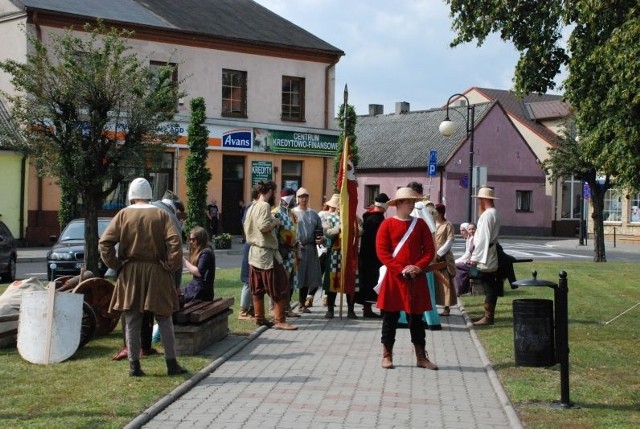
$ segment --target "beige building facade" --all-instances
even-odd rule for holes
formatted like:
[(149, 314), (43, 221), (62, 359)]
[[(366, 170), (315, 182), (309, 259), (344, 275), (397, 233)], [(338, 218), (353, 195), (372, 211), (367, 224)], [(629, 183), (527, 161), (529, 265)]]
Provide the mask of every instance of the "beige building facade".
[[(31, 33), (46, 43), (70, 27), (81, 29), (84, 24), (102, 18), (106, 25), (132, 30), (135, 34), (127, 41), (133, 52), (153, 67), (170, 63), (175, 69), (174, 78), (181, 82), (181, 89), (187, 94), (180, 100), (172, 125), (180, 136), (175, 143), (168, 145), (163, 157), (149, 162), (133, 175), (144, 174), (152, 182), (157, 199), (169, 188), (186, 201), (185, 163), (189, 152), (187, 137), (191, 98), (204, 97), (206, 105), (206, 125), (209, 131), (209, 152), (207, 166), (213, 175), (208, 187), (209, 201), (216, 200), (221, 214), (220, 232), (240, 233), (240, 204), (249, 202), (252, 185), (259, 180), (275, 180), (279, 187), (306, 187), (311, 193), (311, 206), (317, 209), (332, 190), (332, 160), (336, 153), (339, 132), (335, 128), (335, 68), (343, 52), (253, 2), (242, 0), (235, 2), (201, 1), (196, 9), (184, 10), (178, 1), (167, 10), (166, 2), (127, 0), (108, 2), (89, 0), (79, 7), (78, 2), (62, 0), (53, 5), (37, 0), (0, 0), (0, 32), (7, 43), (0, 44), (0, 59), (25, 60), (29, 49), (26, 33)], [(57, 222), (60, 194), (55, 178), (39, 178), (31, 165), (28, 181), (26, 237), (33, 244), (47, 245), (49, 235), (60, 233)], [(103, 215), (109, 216), (125, 205), (127, 181), (105, 201)], [(0, 72), (0, 90), (13, 93), (9, 75)]]

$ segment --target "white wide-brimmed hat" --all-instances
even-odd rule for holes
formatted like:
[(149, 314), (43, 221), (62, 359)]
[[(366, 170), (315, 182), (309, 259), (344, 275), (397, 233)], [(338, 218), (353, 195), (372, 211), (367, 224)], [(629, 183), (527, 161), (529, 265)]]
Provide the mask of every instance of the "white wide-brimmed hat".
[(340, 195), (338, 194), (333, 194), (330, 200), (329, 200), (324, 204), (326, 205), (333, 208), (339, 208), (340, 200)]
[(485, 187), (481, 187), (478, 191), (477, 195), (471, 196), (474, 198), (495, 199), (499, 199), (499, 198), (495, 196), (495, 190), (491, 188)]
[(386, 203), (390, 206), (396, 206), (397, 202), (401, 200), (408, 200), (419, 201), (424, 199), (424, 197), (420, 195), (412, 189), (408, 187), (402, 187), (397, 189), (394, 198)]

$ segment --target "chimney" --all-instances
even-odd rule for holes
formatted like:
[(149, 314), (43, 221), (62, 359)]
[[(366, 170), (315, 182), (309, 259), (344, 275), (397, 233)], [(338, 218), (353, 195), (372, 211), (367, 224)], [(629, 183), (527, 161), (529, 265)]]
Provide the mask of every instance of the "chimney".
[(396, 102), (395, 105), (395, 113), (398, 114), (402, 114), (409, 113), (410, 111), (410, 103), (408, 102), (402, 101), (404, 102)]
[(370, 104), (369, 107), (369, 116), (373, 117), (375, 116), (384, 114), (384, 106), (380, 104)]

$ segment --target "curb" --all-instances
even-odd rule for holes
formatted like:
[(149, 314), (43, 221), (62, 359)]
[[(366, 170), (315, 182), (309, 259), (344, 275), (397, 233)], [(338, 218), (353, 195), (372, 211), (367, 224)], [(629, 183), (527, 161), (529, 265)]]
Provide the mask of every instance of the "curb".
[(221, 356), (204, 368), (196, 373), (190, 378), (144, 411), (124, 426), (124, 429), (136, 429), (141, 427), (157, 415), (168, 406), (177, 400), (194, 387), (201, 381), (208, 376), (225, 362), (262, 334), (262, 333), (268, 329), (265, 325), (254, 330), (250, 335), (228, 350)]
[(459, 309), (463, 316), (473, 342), (477, 349), (485, 369), (496, 394), (503, 407), (503, 408), (512, 428), (517, 429), (523, 429), (522, 423), (518, 416), (512, 403), (508, 397), (493, 367), (491, 362), (488, 357), (484, 348), (478, 337), (468, 314), (460, 297), (458, 297), (459, 305)]

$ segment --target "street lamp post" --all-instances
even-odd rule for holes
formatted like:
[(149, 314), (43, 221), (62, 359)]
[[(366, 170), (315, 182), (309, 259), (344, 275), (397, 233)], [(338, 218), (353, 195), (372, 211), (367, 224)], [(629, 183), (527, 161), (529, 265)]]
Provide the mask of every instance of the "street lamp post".
[(451, 100), (455, 97), (461, 97), (465, 99), (467, 104), (466, 127), (466, 135), (470, 142), (469, 149), (469, 161), (468, 190), (467, 213), (467, 222), (473, 222), (472, 215), (472, 209), (473, 205), (472, 201), (474, 150), (474, 132), (475, 110), (475, 105), (470, 104), (469, 100), (465, 95), (457, 93), (452, 95), (447, 102), (446, 113), (444, 121), (440, 124), (439, 129), (440, 133), (447, 138), (453, 135), (457, 128), (457, 124), (449, 119), (449, 107)]

